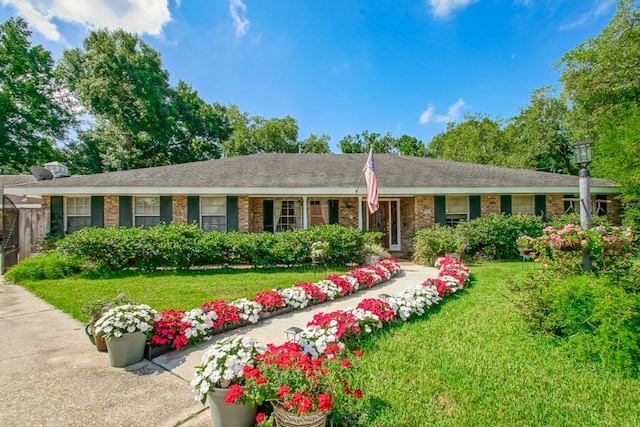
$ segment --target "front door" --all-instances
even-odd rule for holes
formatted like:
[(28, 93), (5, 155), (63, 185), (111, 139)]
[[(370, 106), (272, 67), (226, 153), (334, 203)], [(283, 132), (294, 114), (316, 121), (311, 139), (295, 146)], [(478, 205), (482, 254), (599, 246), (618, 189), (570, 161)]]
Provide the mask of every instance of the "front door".
[(383, 233), (381, 243), (383, 247), (388, 249), (390, 242), (389, 238), (390, 224), (389, 218), (390, 218), (390, 201), (379, 201), (379, 209), (375, 212), (373, 214), (369, 214), (369, 230), (374, 231), (378, 231)]

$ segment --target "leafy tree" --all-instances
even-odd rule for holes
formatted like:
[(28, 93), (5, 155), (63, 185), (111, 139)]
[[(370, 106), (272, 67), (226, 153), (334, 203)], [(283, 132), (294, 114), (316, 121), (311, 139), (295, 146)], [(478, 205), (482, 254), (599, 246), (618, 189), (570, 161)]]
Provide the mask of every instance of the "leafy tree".
[(391, 153), (395, 148), (395, 140), (390, 132), (383, 136), (375, 132), (371, 133), (365, 130), (359, 134), (346, 136), (340, 140), (339, 145), (342, 153), (365, 153), (369, 151), (372, 146), (375, 153)]
[(325, 134), (318, 136), (312, 133), (307, 139), (300, 141), (301, 151), (304, 153), (330, 153), (330, 145), (329, 147), (330, 136)]
[(11, 18), (0, 25), (0, 163), (3, 173), (18, 173), (26, 171), (29, 166), (55, 160), (61, 160), (61, 155), (55, 146), (56, 141), (62, 140), (70, 126), (75, 122), (72, 110), (73, 104), (54, 75), (52, 55), (41, 46), (32, 46), (30, 40), (31, 33), (26, 22), (20, 18)]
[(558, 65), (563, 70), (560, 79), (563, 84), (563, 94), (573, 105), (572, 124), (576, 138), (592, 138), (595, 142), (591, 170), (594, 175), (611, 179), (621, 184), (622, 195), (627, 219), (640, 226), (640, 166), (638, 162), (640, 139), (640, 7), (637, 1), (623, 0), (619, 4), (615, 15), (603, 31), (565, 54)]
[(228, 139), (223, 142), (223, 153), (227, 157), (259, 153), (297, 153), (299, 149), (297, 141), (298, 131), (297, 121), (290, 116), (268, 119), (258, 116), (249, 117), (248, 113), (240, 111), (237, 106), (232, 105), (227, 108), (227, 116), (232, 129), (232, 132)]
[(167, 72), (162, 69), (160, 55), (135, 35), (122, 31), (94, 30), (83, 40), (83, 49), (76, 48), (65, 51), (57, 70), (66, 83), (89, 113), (97, 118), (100, 135), (107, 138), (109, 151), (103, 154), (103, 163), (106, 169), (125, 169), (166, 164), (170, 162), (169, 153), (169, 144), (175, 124), (176, 111), (171, 102), (173, 94), (169, 85)]
[(493, 120), (487, 116), (482, 116), (478, 114), (465, 114), (463, 122), (457, 123), (451, 122), (447, 124), (446, 131), (438, 134), (433, 138), (428, 148), (428, 156), (440, 159), (494, 165), (503, 165), (505, 161), (505, 154), (509, 150), (500, 122)]
[(567, 104), (563, 101), (553, 96), (555, 92), (551, 87), (543, 87), (532, 92), (530, 104), (521, 110), (519, 115), (511, 119), (509, 126), (505, 130), (506, 138), (509, 142), (509, 150), (504, 161), (505, 165), (512, 167), (523, 168), (558, 173), (578, 173), (572, 162), (572, 151), (570, 137), (566, 122), (569, 111)]
[(176, 112), (174, 133), (172, 138), (169, 142), (169, 149), (168, 156), (170, 163), (183, 163), (220, 157), (220, 141), (226, 140), (231, 134), (231, 126), (226, 116), (226, 108), (216, 103), (211, 105), (204, 102), (199, 96), (197, 92), (184, 82), (181, 79), (172, 94), (172, 105)]
[(394, 141), (394, 150), (402, 154), (409, 156), (413, 156), (422, 157), (426, 155), (426, 148), (423, 142), (414, 137), (407, 135), (403, 135)]

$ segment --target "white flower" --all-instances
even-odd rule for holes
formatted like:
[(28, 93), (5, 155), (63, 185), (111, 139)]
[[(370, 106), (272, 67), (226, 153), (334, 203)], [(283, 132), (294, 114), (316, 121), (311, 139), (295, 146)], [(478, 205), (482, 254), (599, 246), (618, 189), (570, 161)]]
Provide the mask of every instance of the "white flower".
[(302, 308), (306, 307), (312, 299), (309, 295), (307, 295), (302, 287), (294, 286), (279, 291), (279, 293), (285, 304), (285, 305), (289, 307)]
[(241, 319), (249, 323), (253, 324), (258, 322), (259, 318), (259, 313), (262, 309), (262, 305), (254, 301), (251, 301), (245, 298), (243, 298), (232, 302), (231, 305), (237, 307), (239, 311), (238, 313)]
[(95, 324), (97, 334), (107, 337), (121, 337), (124, 333), (145, 332), (151, 328), (154, 321), (159, 320), (158, 313), (148, 305), (142, 304), (124, 304), (112, 308), (105, 312), (102, 316)]

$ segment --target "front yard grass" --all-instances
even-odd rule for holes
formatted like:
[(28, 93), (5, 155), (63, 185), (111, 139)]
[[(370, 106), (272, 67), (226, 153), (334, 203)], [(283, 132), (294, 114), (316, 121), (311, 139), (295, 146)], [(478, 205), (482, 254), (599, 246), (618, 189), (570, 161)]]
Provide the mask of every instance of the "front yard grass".
[(464, 292), (445, 301), (422, 318), (381, 330), (355, 344), (364, 351), (357, 373), (356, 384), (365, 394), (363, 411), (369, 414), (368, 426), (628, 426), (640, 425), (640, 380), (620, 377), (605, 371), (595, 364), (578, 363), (564, 353), (547, 337), (530, 333), (515, 306), (509, 285), (537, 267), (532, 263), (495, 263), (470, 266), (474, 281)]
[(80, 276), (55, 280), (27, 281), (19, 284), (31, 292), (80, 321), (86, 321), (81, 311), (82, 305), (97, 300), (109, 300), (121, 293), (138, 302), (147, 304), (159, 311), (166, 308), (189, 310), (200, 306), (203, 302), (215, 300), (232, 301), (239, 298), (253, 298), (256, 293), (279, 287), (285, 288), (301, 282), (317, 282), (332, 274), (344, 274), (347, 269), (300, 268), (298, 269), (277, 269), (263, 270), (241, 269), (228, 269), (176, 272), (158, 272), (146, 274), (127, 272), (116, 274), (107, 278), (88, 278)]

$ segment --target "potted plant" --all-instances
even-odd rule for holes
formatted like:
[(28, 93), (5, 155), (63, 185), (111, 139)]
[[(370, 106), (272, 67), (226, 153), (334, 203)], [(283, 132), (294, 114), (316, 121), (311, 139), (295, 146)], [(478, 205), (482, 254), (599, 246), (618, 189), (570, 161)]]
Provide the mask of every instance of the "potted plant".
[(146, 332), (151, 331), (153, 323), (159, 319), (158, 313), (148, 305), (142, 304), (123, 304), (111, 308), (102, 315), (95, 323), (96, 333), (106, 338), (111, 366), (120, 367), (139, 362), (143, 357), (147, 339)]
[(194, 378), (190, 383), (199, 400), (204, 404), (208, 397), (213, 427), (250, 427), (254, 425), (257, 411), (255, 404), (249, 403), (242, 405), (235, 405), (224, 403), (232, 387), (245, 383), (243, 368), (252, 367), (257, 356), (265, 352), (266, 348), (256, 340), (248, 337), (235, 336), (222, 339), (213, 344), (202, 357), (201, 364), (197, 366)]
[[(259, 413), (256, 418), (258, 425), (271, 425), (274, 420), (277, 427), (303, 426), (318, 427), (326, 425), (328, 416), (337, 405), (344, 405), (352, 398), (362, 398), (361, 390), (353, 390), (348, 386), (347, 375), (351, 362), (350, 357), (342, 357), (341, 348), (338, 344), (329, 345), (319, 358), (304, 352), (300, 344), (288, 342), (280, 346), (268, 345), (268, 351), (255, 357), (255, 367), (249, 366), (244, 368), (245, 383), (232, 386), (226, 399), (227, 403), (248, 402), (258, 404), (270, 403), (271, 409), (264, 413)], [(358, 356), (362, 353), (357, 351), (353, 353)]]
[(86, 303), (81, 309), (88, 323), (85, 328), (85, 332), (92, 343), (96, 346), (97, 350), (103, 352), (107, 351), (106, 341), (104, 337), (96, 333), (95, 322), (107, 311), (111, 308), (119, 305), (135, 303), (131, 299), (127, 298), (124, 294), (120, 293), (113, 300), (107, 301), (100, 299)]

